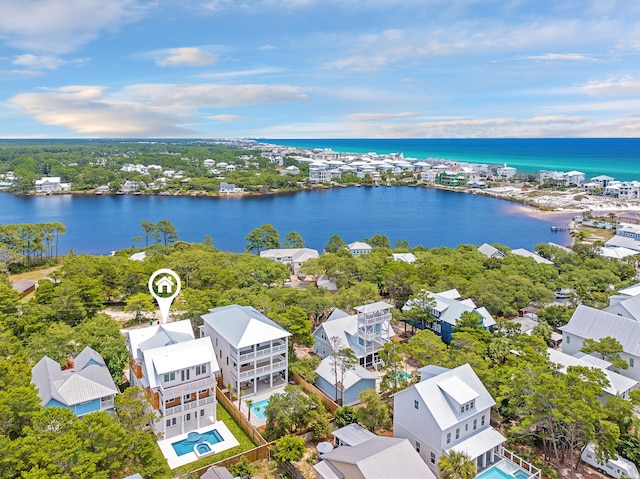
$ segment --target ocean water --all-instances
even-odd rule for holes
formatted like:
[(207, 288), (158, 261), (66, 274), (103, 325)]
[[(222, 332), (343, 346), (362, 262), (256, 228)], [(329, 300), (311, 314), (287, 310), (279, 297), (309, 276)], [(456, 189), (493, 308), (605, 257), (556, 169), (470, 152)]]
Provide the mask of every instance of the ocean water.
[(261, 139), (262, 142), (308, 149), (313, 148), (330, 148), (336, 152), (371, 153), (403, 153), (405, 157), (426, 158), (433, 157), (450, 159), (468, 163), (507, 164), (525, 173), (537, 173), (540, 169), (563, 171), (579, 170), (585, 173), (587, 178), (605, 174), (622, 181), (640, 180), (640, 139), (633, 138), (625, 139), (564, 139), (554, 138), (550, 139), (302, 139)]

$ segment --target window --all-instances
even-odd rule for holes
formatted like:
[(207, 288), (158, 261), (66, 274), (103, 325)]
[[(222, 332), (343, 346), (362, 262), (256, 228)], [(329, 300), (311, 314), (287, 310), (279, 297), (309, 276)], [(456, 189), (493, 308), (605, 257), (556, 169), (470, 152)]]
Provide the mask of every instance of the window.
[(474, 401), (471, 401), (470, 404), (470, 408), (473, 409), (474, 407)]
[(191, 419), (191, 413), (187, 413), (185, 417), (185, 419), (186, 421), (190, 421)]
[(322, 354), (323, 356), (326, 355), (326, 347), (323, 346), (322, 349)]
[(469, 423), (465, 424), (465, 432), (468, 431), (468, 424)]
[(460, 413), (463, 413), (464, 411), (464, 406), (461, 406), (460, 409)]
[(485, 424), (485, 416), (484, 414), (481, 418), (481, 426), (484, 426)]
[(459, 439), (460, 431), (459, 427), (458, 429), (457, 427), (456, 429), (455, 433), (456, 432), (455, 436), (456, 440)]
[(476, 430), (477, 428), (477, 419), (474, 419), (473, 422), (473, 430)]
[(181, 379), (184, 383), (184, 381), (188, 381), (190, 378), (190, 370), (188, 369), (186, 369), (181, 371)]
[(192, 396), (190, 395), (192, 394), (188, 394), (183, 396), (183, 400), (184, 402), (188, 402), (191, 401)]
[(201, 409), (200, 412), (200, 417), (203, 417), (204, 415), (204, 409)]
[(218, 347), (218, 339), (216, 336), (215, 341), (215, 346)]
[(416, 452), (420, 453), (420, 442), (416, 441), (415, 444), (415, 446)]
[(198, 365), (196, 367), (196, 375), (202, 375), (207, 373), (207, 364), (205, 363), (206, 364)]
[(167, 419), (166, 422), (166, 427), (170, 427), (171, 423), (170, 419)]
[(465, 411), (468, 411), (470, 406), (470, 405), (468, 402), (465, 406)]
[(164, 374), (164, 382), (167, 382), (175, 380), (175, 372), (171, 372), (171, 373)]
[(451, 440), (451, 433), (449, 433), (451, 432), (447, 433), (447, 437), (446, 442), (448, 444), (450, 444)]
[(419, 408), (419, 404), (418, 400), (414, 400), (414, 407), (417, 411)]
[(436, 453), (432, 452), (430, 454), (430, 462), (433, 464), (435, 464), (435, 454)]
[(219, 356), (221, 360), (222, 357), (222, 350), (220, 348)]
[(568, 335), (567, 334), (566, 339), (567, 344), (570, 344), (570, 336)]
[(629, 358), (629, 367), (633, 368), (634, 366), (634, 358)]
[(226, 364), (228, 367), (229, 363), (229, 358), (227, 355), (226, 360)]

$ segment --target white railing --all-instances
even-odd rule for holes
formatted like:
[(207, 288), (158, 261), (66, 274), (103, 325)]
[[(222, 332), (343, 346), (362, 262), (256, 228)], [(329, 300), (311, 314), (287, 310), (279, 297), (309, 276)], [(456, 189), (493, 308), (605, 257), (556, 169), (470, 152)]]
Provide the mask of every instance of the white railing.
[(112, 399), (108, 400), (101, 400), (101, 409), (108, 409), (113, 408), (114, 404), (114, 400)]
[(511, 462), (530, 474), (529, 478), (534, 478), (541, 479), (541, 470), (537, 468), (530, 463), (521, 458), (514, 453), (510, 451), (502, 446), (498, 446), (497, 455)]
[(176, 386), (164, 388), (161, 384), (160, 387), (160, 391), (163, 397), (166, 398), (180, 397), (188, 393), (198, 392), (200, 390), (213, 388), (215, 385), (214, 379), (211, 375), (202, 379), (192, 381)]
[(164, 408), (161, 404), (160, 406), (160, 410), (163, 416), (168, 416), (180, 412), (188, 411), (205, 405), (213, 403), (215, 401), (215, 397), (212, 392), (211, 395), (200, 399), (191, 401), (181, 404), (174, 406)]
[(240, 372), (240, 378), (241, 380), (264, 374), (270, 372), (275, 372), (281, 370), (286, 367), (286, 363), (283, 361), (278, 361), (268, 365), (247, 370), (247, 371)]
[[(255, 352), (253, 351), (244, 353), (240, 353), (239, 357), (239, 361), (242, 362), (257, 358), (278, 354), (285, 352), (287, 348), (286, 345), (287, 344), (279, 343), (272, 347), (268, 347), (259, 349)], [(230, 354), (232, 358), (238, 360), (238, 356), (237, 352), (231, 351)]]

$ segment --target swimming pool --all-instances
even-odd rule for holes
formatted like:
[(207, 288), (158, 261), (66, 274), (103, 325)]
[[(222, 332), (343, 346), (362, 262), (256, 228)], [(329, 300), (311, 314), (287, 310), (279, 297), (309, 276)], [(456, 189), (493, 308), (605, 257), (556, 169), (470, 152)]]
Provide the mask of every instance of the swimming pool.
[(270, 397), (266, 399), (262, 400), (252, 404), (250, 408), (252, 414), (259, 419), (265, 419), (265, 414), (266, 406), (268, 405)]
[(526, 471), (521, 469), (516, 465), (508, 461), (504, 460), (485, 471), (475, 478), (478, 479), (515, 479), (528, 479), (531, 474)]
[(402, 380), (407, 381), (409, 381), (411, 378), (411, 374), (404, 371), (401, 371), (396, 374), (396, 379), (402, 381)]
[(200, 445), (208, 446), (224, 441), (217, 429), (213, 429), (202, 433), (192, 432), (188, 433), (187, 438), (173, 443), (172, 446), (177, 455), (181, 456), (185, 454), (198, 451), (199, 454), (202, 455), (212, 450), (209, 447), (209, 451), (206, 451), (206, 447)]

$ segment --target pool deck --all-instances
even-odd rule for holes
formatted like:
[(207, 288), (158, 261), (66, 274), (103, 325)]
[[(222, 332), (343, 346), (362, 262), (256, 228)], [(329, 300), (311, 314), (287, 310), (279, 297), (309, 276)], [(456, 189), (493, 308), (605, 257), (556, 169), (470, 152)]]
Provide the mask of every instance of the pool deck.
[[(168, 464), (171, 469), (196, 461), (199, 457), (193, 452), (178, 456), (171, 444), (187, 438), (188, 433), (184, 433), (167, 439), (159, 440), (158, 444)], [(223, 439), (221, 442), (211, 445), (212, 453), (210, 454), (215, 454), (239, 445), (239, 443), (230, 431), (223, 421), (218, 421), (213, 424), (189, 432), (195, 432), (202, 433), (216, 429)]]
[[(263, 400), (270, 398), (273, 394), (280, 393), (284, 392), (285, 385), (281, 385), (283, 386), (261, 392), (242, 400), (240, 410), (244, 415), (246, 417), (248, 417), (248, 408), (245, 401), (249, 399), (253, 401), (253, 403), (257, 403)], [(262, 419), (258, 418), (253, 412), (251, 415), (250, 423), (255, 427), (260, 427), (266, 425), (266, 418)], [(237, 407), (237, 401), (234, 401), (236, 405)]]

